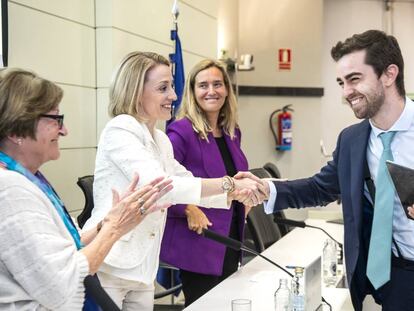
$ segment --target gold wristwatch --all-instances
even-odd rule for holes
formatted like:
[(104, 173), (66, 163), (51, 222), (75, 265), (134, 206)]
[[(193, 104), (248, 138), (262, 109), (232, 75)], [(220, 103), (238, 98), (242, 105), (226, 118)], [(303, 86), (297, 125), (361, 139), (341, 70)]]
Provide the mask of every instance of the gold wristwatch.
[(229, 176), (223, 176), (222, 179), (222, 189), (224, 193), (230, 193), (234, 191), (235, 189), (235, 184), (233, 178)]

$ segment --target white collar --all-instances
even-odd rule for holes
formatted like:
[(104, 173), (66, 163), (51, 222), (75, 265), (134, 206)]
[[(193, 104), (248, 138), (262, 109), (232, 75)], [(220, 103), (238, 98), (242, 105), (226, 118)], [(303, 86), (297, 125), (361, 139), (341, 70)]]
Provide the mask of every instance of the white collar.
[(397, 121), (393, 124), (389, 130), (385, 131), (375, 126), (371, 120), (371, 118), (369, 121), (373, 132), (376, 137), (378, 137), (381, 133), (386, 132), (393, 131), (397, 132), (402, 131), (408, 131), (412, 124), (414, 120), (414, 103), (410, 98), (406, 97), (404, 109)]

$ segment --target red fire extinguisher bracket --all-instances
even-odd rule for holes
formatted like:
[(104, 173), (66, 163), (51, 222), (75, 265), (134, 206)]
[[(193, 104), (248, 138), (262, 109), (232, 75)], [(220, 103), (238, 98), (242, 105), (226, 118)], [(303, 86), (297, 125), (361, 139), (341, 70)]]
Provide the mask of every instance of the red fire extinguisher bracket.
[[(287, 105), (281, 108), (276, 110), (270, 115), (269, 122), (270, 128), (275, 139), (276, 145), (276, 150), (281, 151), (287, 151), (292, 149), (292, 116), (291, 112), (295, 111), (289, 107), (292, 105)], [(275, 119), (274, 117), (277, 113), (277, 117)]]

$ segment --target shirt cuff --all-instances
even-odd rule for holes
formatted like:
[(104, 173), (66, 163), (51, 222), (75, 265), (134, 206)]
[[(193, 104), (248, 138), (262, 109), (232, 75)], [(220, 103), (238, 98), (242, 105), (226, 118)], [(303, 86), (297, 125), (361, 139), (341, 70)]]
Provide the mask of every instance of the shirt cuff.
[(269, 198), (268, 200), (263, 202), (264, 210), (266, 214), (271, 214), (274, 212), (274, 208), (277, 195), (277, 191), (275, 186), (273, 182), (271, 181), (267, 181), (270, 191)]

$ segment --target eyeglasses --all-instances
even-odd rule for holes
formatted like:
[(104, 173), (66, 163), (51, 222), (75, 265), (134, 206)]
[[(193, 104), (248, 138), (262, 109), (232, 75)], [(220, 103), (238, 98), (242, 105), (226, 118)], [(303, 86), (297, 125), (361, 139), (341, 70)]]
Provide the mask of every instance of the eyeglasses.
[(63, 113), (62, 115), (44, 114), (41, 114), (40, 117), (43, 117), (53, 119), (57, 121), (59, 128), (60, 129), (62, 129), (64, 122), (64, 117)]

